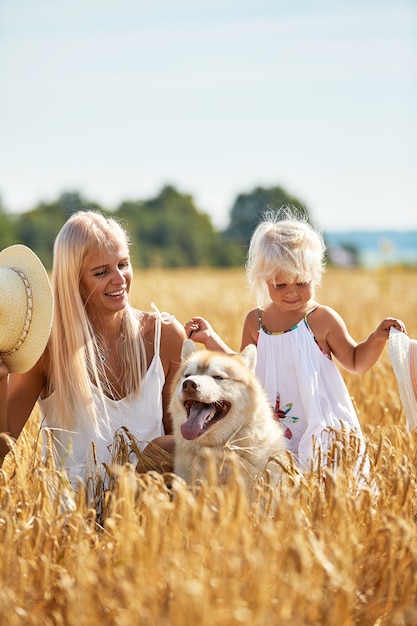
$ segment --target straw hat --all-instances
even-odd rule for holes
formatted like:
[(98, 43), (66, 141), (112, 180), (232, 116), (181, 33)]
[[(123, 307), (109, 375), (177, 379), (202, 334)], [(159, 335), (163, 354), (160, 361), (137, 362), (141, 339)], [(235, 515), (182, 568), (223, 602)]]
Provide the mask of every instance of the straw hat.
[(394, 327), (391, 326), (389, 338), (389, 353), (394, 372), (397, 380), (400, 397), (406, 418), (407, 428), (410, 431), (417, 427), (417, 340), (410, 339), (406, 333), (400, 331)]
[(25, 246), (20, 244), (11, 246), (0, 252), (0, 357), (6, 365), (11, 373), (23, 373), (32, 368), (41, 356), (46, 346), (51, 328), (53, 308), (53, 300), (51, 288), (46, 270), (34, 252)]

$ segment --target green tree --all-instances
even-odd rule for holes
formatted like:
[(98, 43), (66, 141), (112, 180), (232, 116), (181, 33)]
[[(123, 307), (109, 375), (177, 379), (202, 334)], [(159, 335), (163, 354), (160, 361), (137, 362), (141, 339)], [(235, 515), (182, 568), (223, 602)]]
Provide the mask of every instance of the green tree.
[(159, 266), (164, 267), (175, 267), (216, 265), (217, 259), (217, 253), (220, 247), (220, 237), (214, 230), (209, 216), (197, 210), (191, 195), (179, 193), (173, 186), (165, 186), (155, 198), (146, 201), (128, 202), (122, 203), (115, 214), (120, 219), (126, 222), (126, 227), (132, 238), (132, 261), (143, 267)]
[(285, 190), (278, 186), (270, 188), (257, 187), (249, 193), (243, 194), (239, 194), (235, 201), (230, 213), (230, 221), (229, 225), (223, 234), (225, 238), (241, 240), (247, 245), (249, 242), (252, 234), (263, 215), (267, 210), (278, 211), (283, 205), (290, 205), (296, 208), (308, 217), (308, 213), (301, 201), (287, 193)]
[(1, 196), (0, 198), (0, 250), (5, 248), (16, 243), (16, 237), (14, 223), (12, 219), (7, 212), (3, 206)]
[(99, 205), (85, 200), (76, 192), (66, 192), (61, 195), (56, 202), (48, 203), (41, 203), (34, 209), (21, 215), (17, 218), (15, 227), (16, 235), (20, 241), (32, 249), (37, 254), (48, 269), (52, 267), (54, 241), (59, 231), (67, 219), (75, 212), (81, 209), (97, 209), (103, 211)]
[(279, 186), (269, 188), (259, 187), (248, 193), (238, 195), (234, 203), (230, 213), (230, 221), (228, 226), (222, 234), (224, 241), (224, 245), (228, 247), (230, 257), (231, 265), (238, 265), (244, 263), (245, 258), (251, 237), (256, 227), (261, 220), (264, 214), (268, 211), (277, 211), (284, 206), (291, 206), (295, 208), (303, 215), (309, 217), (307, 210), (299, 199), (292, 196)]
[(56, 236), (64, 223), (75, 212), (82, 209), (98, 210), (107, 215), (113, 215), (122, 222), (131, 237), (132, 264), (143, 267), (236, 266), (243, 264), (248, 244), (254, 229), (266, 210), (277, 210), (284, 205), (292, 205), (308, 216), (307, 212), (299, 200), (291, 196), (280, 187), (265, 188), (257, 187), (252, 192), (238, 195), (231, 210), (229, 227), (221, 234), (215, 230), (208, 215), (198, 210), (191, 195), (182, 193), (168, 184), (153, 198), (145, 200), (129, 200), (122, 202), (115, 212), (110, 212), (93, 202), (86, 200), (77, 191), (65, 192), (54, 202), (38, 204), (33, 210), (9, 219), (0, 205), (0, 244), (4, 247), (18, 241), (32, 248), (39, 256), (48, 269), (52, 268), (53, 247)]

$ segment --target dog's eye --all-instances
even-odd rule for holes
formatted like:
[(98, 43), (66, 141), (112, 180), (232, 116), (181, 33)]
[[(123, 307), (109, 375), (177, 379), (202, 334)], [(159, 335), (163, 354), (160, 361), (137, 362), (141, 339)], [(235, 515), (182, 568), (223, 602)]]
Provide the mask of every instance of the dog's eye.
[(214, 375), (213, 378), (217, 380), (223, 380), (224, 378), (223, 376), (219, 375)]

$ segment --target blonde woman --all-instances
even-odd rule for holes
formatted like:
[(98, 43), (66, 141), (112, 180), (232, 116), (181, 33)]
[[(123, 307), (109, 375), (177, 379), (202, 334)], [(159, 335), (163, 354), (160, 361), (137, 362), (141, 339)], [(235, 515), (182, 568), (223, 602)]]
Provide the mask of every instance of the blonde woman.
[(167, 410), (169, 385), (180, 363), (180, 353), (185, 334), (184, 329), (172, 316), (133, 309), (128, 300), (133, 274), (130, 259), (127, 233), (116, 220), (93, 211), (81, 211), (72, 215), (62, 228), (55, 241), (52, 280), (54, 300), (54, 313), (50, 341), (41, 359), (28, 373), (10, 376), (8, 392), (8, 424), (11, 435), (17, 438), (38, 399), (43, 427), (52, 430), (54, 448), (59, 465), (66, 469), (73, 484), (88, 478), (94, 459), (100, 465), (109, 462), (109, 447), (117, 430), (124, 427), (132, 434), (146, 454), (152, 441), (169, 452), (174, 451), (170, 416)]
[[(405, 332), (404, 324), (396, 318), (385, 318), (364, 341), (357, 343), (350, 335), (344, 321), (335, 310), (318, 302), (315, 296), (316, 287), (320, 284), (324, 267), (325, 246), (321, 236), (305, 219), (301, 219), (286, 209), (274, 215), (270, 214), (256, 228), (250, 243), (247, 265), (248, 280), (256, 295), (258, 306), (249, 312), (244, 323), (241, 350), (249, 344), (257, 345), (257, 373), (286, 435), (288, 447), (302, 467), (307, 467), (315, 457), (314, 449), (326, 450), (329, 440), (328, 429), (355, 431), (363, 445), (361, 427), (349, 393), (333, 357), (348, 371), (359, 374), (364, 373), (375, 364), (382, 352), (392, 326)], [(185, 324), (187, 335), (211, 349), (231, 351), (204, 318), (196, 317)]]

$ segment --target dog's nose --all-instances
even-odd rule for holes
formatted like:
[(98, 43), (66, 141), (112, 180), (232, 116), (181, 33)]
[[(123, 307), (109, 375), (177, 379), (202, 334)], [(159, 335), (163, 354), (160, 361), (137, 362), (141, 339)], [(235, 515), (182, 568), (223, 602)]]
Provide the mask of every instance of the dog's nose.
[(182, 387), (184, 391), (189, 391), (196, 390), (198, 387), (197, 383), (194, 380), (190, 379), (185, 379), (183, 383)]

